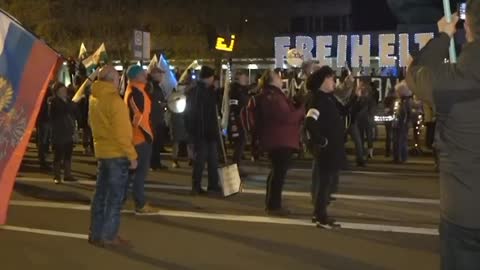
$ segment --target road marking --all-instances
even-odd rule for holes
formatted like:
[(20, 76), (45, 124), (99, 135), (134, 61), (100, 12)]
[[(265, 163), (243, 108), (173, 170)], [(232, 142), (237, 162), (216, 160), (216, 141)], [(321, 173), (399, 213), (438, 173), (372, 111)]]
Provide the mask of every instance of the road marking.
[(88, 235), (82, 234), (70, 233), (57, 231), (49, 230), (39, 229), (24, 227), (5, 225), (0, 225), (0, 230), (14, 231), (19, 232), (25, 232), (29, 233), (45, 235), (54, 236), (65, 237), (79, 239), (86, 240), (88, 239)]
[[(414, 177), (437, 177), (438, 175), (439, 174), (431, 173), (426, 173), (422, 172), (416, 173), (402, 173), (394, 172), (396, 173), (391, 172), (373, 171), (365, 171), (345, 170), (347, 171), (342, 171), (339, 173), (344, 174), (348, 174), (365, 175), (386, 176), (393, 176)], [(311, 173), (312, 169), (293, 168), (295, 169), (290, 169), (290, 171), (304, 172), (308, 172)]]
[[(403, 203), (411, 203), (433, 205), (439, 205), (439, 200), (431, 199), (398, 197), (380, 196), (359, 195), (337, 194), (333, 194), (333, 198), (349, 200), (370, 201), (392, 202)], [(145, 184), (145, 188), (153, 189), (162, 190), (190, 191), (192, 187), (175, 185), (155, 184)], [(49, 183), (53, 184), (52, 179), (42, 178), (35, 178), (19, 177), (15, 180), (22, 182), (45, 183)], [(294, 197), (299, 197), (310, 198), (311, 194), (308, 192), (285, 191), (281, 193), (285, 196)], [(246, 194), (263, 195), (267, 194), (265, 190), (245, 188), (242, 192)], [(74, 183), (62, 183), (65, 185), (75, 185), (75, 183), (90, 186), (96, 186), (94, 181), (81, 180)]]
[[(184, 211), (165, 210), (161, 210), (157, 213), (150, 214), (142, 216), (153, 216), (176, 217), (214, 220), (231, 221), (268, 224), (287, 225), (302, 226), (313, 227), (314, 225), (308, 220), (268, 217), (262, 216), (236, 215), (209, 213), (204, 213)], [(359, 230), (366, 231), (387, 232), (413, 234), (428, 235), (435, 236), (439, 234), (437, 229), (390, 225), (357, 223), (339, 222), (343, 229)], [(14, 206), (33, 207), (48, 208), (74, 210), (89, 211), (90, 206), (86, 205), (59, 203), (42, 202), (32, 201), (23, 201), (11, 200), (10, 205)], [(124, 213), (133, 213), (133, 211), (121, 211)]]

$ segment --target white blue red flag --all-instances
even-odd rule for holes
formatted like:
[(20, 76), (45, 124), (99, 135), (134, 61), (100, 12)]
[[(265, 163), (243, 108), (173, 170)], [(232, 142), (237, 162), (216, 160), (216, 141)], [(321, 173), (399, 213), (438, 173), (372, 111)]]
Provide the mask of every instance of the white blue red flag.
[(5, 224), (8, 206), (15, 179), (33, 129), (39, 109), (49, 81), (53, 76), (60, 58), (56, 52), (30, 32), (21, 26), (19, 22), (0, 9), (0, 224)]

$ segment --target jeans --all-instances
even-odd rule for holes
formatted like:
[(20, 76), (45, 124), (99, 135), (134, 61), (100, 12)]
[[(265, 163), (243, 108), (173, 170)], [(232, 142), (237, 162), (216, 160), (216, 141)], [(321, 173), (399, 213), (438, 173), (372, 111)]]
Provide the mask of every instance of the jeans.
[(83, 129), (82, 145), (83, 145), (85, 151), (90, 151), (92, 154), (94, 151), (94, 143), (93, 138), (92, 131), (90, 126), (86, 125)]
[(124, 192), (128, 179), (128, 170), (130, 163), (127, 158), (116, 158), (112, 159), (102, 159), (98, 161), (97, 176), (96, 189), (91, 208), (91, 214), (90, 237), (94, 240), (113, 241), (118, 233), (120, 222), (120, 212), (124, 196)]
[(150, 167), (150, 163), (152, 151), (152, 144), (145, 142), (135, 146), (136, 151), (138, 156), (138, 165), (135, 171), (130, 175), (129, 180), (125, 188), (125, 200), (127, 197), (129, 184), (132, 183), (132, 191), (136, 209), (140, 209), (144, 207), (146, 202), (145, 194), (144, 190), (144, 186)]
[(356, 156), (356, 161), (359, 162), (363, 162), (364, 160), (364, 152), (361, 135), (359, 127), (357, 123), (352, 123), (348, 131), (349, 134), (353, 141), (355, 146)]
[[(372, 149), (373, 147), (374, 130), (374, 126), (369, 119), (362, 119), (364, 120), (359, 123), (357, 123), (359, 130), (361, 142), (362, 149), (365, 149), (365, 138), (366, 140), (368, 149)], [(364, 153), (366, 152), (365, 150)]]
[(338, 190), (339, 171), (331, 170), (321, 167), (318, 160), (313, 160), (312, 180), (312, 201), (314, 205), (314, 210), (313, 214), (317, 219), (324, 220), (328, 217), (327, 211), (327, 207), (330, 201), (330, 196)]
[(408, 126), (404, 127), (398, 127), (394, 129), (393, 148), (394, 156), (394, 160), (397, 162), (404, 162), (407, 160), (408, 156)]
[(269, 151), (269, 155), (271, 162), (272, 168), (267, 180), (266, 202), (266, 206), (267, 210), (274, 210), (282, 208), (282, 195), (283, 187), (288, 170), (291, 160), (292, 154), (292, 150), (287, 148), (280, 148)]
[(218, 160), (217, 141), (208, 141), (202, 140), (194, 144), (194, 151), (195, 159), (194, 157), (193, 176), (192, 189), (200, 189), (202, 180), (203, 172), (206, 162), (208, 165), (208, 189), (217, 189), (219, 186), (218, 164)]
[(480, 269), (480, 229), (470, 229), (461, 227), (448, 222), (446, 220), (442, 220), (440, 226), (441, 256), (441, 270), (476, 270)]

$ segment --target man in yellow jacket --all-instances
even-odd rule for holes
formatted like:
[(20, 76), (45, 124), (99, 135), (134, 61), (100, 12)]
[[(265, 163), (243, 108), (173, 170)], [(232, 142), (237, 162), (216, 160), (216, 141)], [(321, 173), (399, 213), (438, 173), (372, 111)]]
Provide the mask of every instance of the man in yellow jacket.
[(110, 66), (105, 66), (100, 70), (98, 80), (92, 84), (92, 93), (90, 97), (89, 120), (93, 133), (95, 152), (98, 163), (96, 190), (91, 208), (91, 221), (89, 239), (90, 244), (102, 246), (130, 246), (129, 242), (118, 236), (120, 221), (120, 213), (127, 183), (129, 170), (137, 168), (137, 155), (133, 143), (132, 128), (130, 124), (128, 111), (127, 107), (118, 93), (119, 76), (116, 70)]

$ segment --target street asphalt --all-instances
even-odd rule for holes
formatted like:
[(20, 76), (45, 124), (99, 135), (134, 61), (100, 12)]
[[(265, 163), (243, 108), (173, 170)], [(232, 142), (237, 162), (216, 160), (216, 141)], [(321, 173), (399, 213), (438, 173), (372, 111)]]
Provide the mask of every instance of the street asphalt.
[[(439, 269), (438, 241), (439, 199), (438, 177), (430, 157), (414, 157), (407, 164), (397, 165), (378, 155), (366, 168), (358, 169), (352, 165), (348, 171), (342, 172), (337, 200), (330, 206), (330, 212), (343, 226), (337, 230), (324, 230), (316, 228), (310, 221), (312, 207), (309, 193), (311, 177), (310, 161), (296, 159), (288, 175), (284, 195), (284, 205), (293, 212), (288, 218), (268, 218), (264, 213), (265, 181), (269, 164), (265, 161), (254, 163), (245, 160), (244, 168), (248, 175), (244, 192), (229, 198), (212, 195), (199, 197), (189, 196), (191, 169), (184, 161), (181, 168), (149, 173), (146, 189), (148, 201), (159, 209), (158, 215), (136, 216), (127, 207), (122, 216), (121, 235), (132, 241), (134, 249), (102, 249), (91, 246), (86, 241), (90, 217), (89, 204), (94, 191), (95, 160), (75, 151), (73, 169), (80, 182), (54, 185), (50, 174), (38, 168), (35, 149), (31, 148), (25, 157), (12, 195), (7, 225), (0, 228), (0, 270), (32, 269), (173, 269), (327, 269), (331, 270), (364, 269)], [(166, 154), (164, 164), (170, 165)]]

